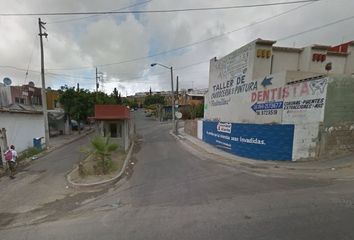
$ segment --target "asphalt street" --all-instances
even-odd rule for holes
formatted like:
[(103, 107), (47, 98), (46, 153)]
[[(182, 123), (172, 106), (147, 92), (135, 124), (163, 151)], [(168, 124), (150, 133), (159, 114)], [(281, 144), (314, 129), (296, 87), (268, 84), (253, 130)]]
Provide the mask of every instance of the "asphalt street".
[[(162, 124), (150, 118), (145, 118), (143, 111), (134, 114), (137, 127), (138, 139), (132, 158), (131, 169), (127, 177), (114, 186), (97, 193), (76, 193), (80, 198), (75, 195), (67, 196), (61, 201), (71, 206), (70, 208), (61, 208), (61, 215), (54, 203), (51, 210), (59, 216), (36, 223), (14, 227), (5, 225), (0, 232), (1, 239), (142, 239), (296, 239), (354, 239), (354, 183), (350, 181), (339, 181), (311, 178), (258, 175), (223, 164), (211, 158), (200, 157), (195, 153), (188, 152), (169, 132), (172, 124)], [(67, 161), (54, 168), (62, 168), (57, 173), (67, 171), (74, 160)], [(58, 185), (49, 178), (39, 179), (34, 185), (47, 181), (50, 186)], [(66, 152), (66, 148), (75, 147), (70, 145), (53, 154), (61, 155), (60, 151)], [(27, 198), (19, 193), (16, 198)], [(7, 207), (0, 202), (2, 211)], [(0, 189), (1, 195), (7, 193)]]

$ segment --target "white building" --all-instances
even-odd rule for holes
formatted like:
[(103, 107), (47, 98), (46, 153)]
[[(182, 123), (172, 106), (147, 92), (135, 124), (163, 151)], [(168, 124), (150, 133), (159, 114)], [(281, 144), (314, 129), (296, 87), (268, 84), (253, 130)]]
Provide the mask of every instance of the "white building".
[(28, 148), (33, 147), (33, 138), (44, 137), (44, 120), (43, 115), (41, 110), (26, 106), (22, 105), (14, 105), (7, 108), (0, 108), (0, 129), (6, 131), (7, 144), (5, 143), (3, 138), (0, 138), (0, 147), (2, 152), (4, 150), (6, 145), (15, 145), (17, 151), (22, 152)]
[[(354, 106), (354, 81), (352, 77), (354, 73), (354, 43), (350, 42), (336, 46), (313, 45), (305, 48), (287, 48), (273, 46), (276, 42), (258, 39), (219, 59), (215, 58), (210, 60), (209, 87), (205, 100), (204, 122), (198, 126), (202, 134), (198, 132), (198, 136), (206, 141), (230, 152), (246, 157), (267, 160), (297, 160), (303, 158), (316, 158), (333, 150), (329, 143), (336, 147), (349, 149), (354, 148), (354, 137), (346, 138), (341, 136), (354, 136), (354, 114), (352, 110)], [(336, 135), (332, 129), (345, 130)]]

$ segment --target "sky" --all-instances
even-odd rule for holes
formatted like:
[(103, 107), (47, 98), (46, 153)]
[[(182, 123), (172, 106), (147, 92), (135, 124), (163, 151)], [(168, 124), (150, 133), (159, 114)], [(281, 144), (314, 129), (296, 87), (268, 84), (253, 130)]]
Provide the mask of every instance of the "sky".
[[(72, 87), (78, 84), (84, 89), (95, 90), (95, 72), (97, 67), (102, 76), (99, 89), (109, 94), (116, 87), (123, 96), (143, 91), (167, 91), (171, 89), (170, 70), (160, 66), (150, 67), (151, 63), (157, 62), (174, 69), (173, 74), (179, 77), (179, 89), (208, 88), (209, 60), (215, 56), (219, 58), (258, 38), (273, 40), (277, 40), (276, 46), (301, 47), (313, 44), (337, 45), (354, 39), (354, 18), (324, 27), (314, 31), (298, 34), (307, 30), (328, 24), (344, 18), (354, 16), (354, 0), (321, 0), (315, 2), (273, 6), (220, 10), (161, 13), (133, 13), (104, 15), (34, 16), (0, 16), (0, 81), (6, 77), (12, 78), (13, 85), (21, 85), (33, 81), (36, 86), (41, 86), (40, 71), (40, 58), (38, 28), (38, 16), (46, 23), (48, 38), (43, 40), (44, 46), (46, 81), (46, 87), (57, 89), (64, 85)], [(0, 13), (85, 12), (89, 11), (134, 10), (158, 10), (231, 6), (283, 2), (288, 2), (292, 0), (178, 0), (11, 0), (0, 0)]]

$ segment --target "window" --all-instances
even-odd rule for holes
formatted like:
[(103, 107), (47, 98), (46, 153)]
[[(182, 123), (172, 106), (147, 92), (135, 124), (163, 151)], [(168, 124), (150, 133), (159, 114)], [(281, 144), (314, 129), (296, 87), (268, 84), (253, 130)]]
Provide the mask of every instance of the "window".
[(32, 104), (35, 105), (41, 105), (41, 102), (40, 97), (36, 96), (32, 96)]
[(15, 97), (15, 101), (16, 103), (25, 104), (25, 99), (23, 98)]

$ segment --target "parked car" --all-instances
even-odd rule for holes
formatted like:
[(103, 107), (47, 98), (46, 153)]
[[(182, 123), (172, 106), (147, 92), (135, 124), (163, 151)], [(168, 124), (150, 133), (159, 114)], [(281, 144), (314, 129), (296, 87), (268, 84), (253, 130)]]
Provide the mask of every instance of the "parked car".
[[(79, 126), (78, 122), (75, 120), (71, 120), (71, 129), (75, 131), (77, 131)], [(84, 128), (84, 124), (82, 123), (80, 123), (80, 130), (83, 130)]]

